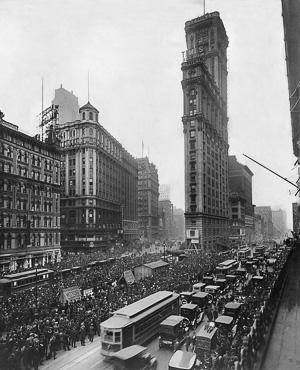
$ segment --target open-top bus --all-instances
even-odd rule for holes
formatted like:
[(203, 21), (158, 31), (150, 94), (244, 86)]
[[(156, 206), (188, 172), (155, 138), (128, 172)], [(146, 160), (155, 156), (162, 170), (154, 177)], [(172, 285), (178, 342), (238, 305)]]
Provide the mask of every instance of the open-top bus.
[(136, 344), (142, 344), (154, 336), (158, 334), (159, 326), (164, 319), (171, 315), (177, 315), (179, 312), (179, 295), (175, 293), (167, 291), (160, 291), (120, 309), (115, 312), (112, 317), (101, 323), (101, 336), (102, 348), (101, 353), (106, 356), (110, 356), (114, 352), (118, 351), (123, 348)]

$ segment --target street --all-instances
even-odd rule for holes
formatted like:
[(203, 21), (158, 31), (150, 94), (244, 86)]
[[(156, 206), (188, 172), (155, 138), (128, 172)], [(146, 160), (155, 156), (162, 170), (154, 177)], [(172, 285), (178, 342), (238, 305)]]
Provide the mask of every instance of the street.
[[(104, 370), (112, 370), (113, 368), (111, 364), (105, 361), (104, 356), (102, 356), (100, 352), (101, 346), (100, 337), (95, 336), (93, 343), (86, 342), (86, 346), (81, 346), (78, 341), (76, 348), (66, 352), (60, 350), (57, 357), (55, 360), (51, 359), (44, 362), (44, 364), (39, 368), (42, 370), (54, 370), (58, 369), (63, 370), (80, 370), (84, 369), (89, 370), (99, 369)], [(166, 370), (170, 359), (173, 353), (170, 349), (159, 349), (158, 344), (158, 336), (147, 345), (148, 351), (157, 358), (158, 362), (157, 370)]]

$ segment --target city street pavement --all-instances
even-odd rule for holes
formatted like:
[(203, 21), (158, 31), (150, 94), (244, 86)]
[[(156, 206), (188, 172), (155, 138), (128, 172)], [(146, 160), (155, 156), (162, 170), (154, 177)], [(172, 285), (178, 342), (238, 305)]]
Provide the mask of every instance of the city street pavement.
[(282, 299), (270, 341), (266, 357), (261, 370), (300, 370), (300, 268), (300, 250), (296, 250), (290, 264), (288, 274), (288, 280)]
[[(106, 370), (113, 370), (112, 365), (104, 360), (104, 357), (100, 354), (101, 346), (100, 337), (95, 336), (93, 344), (86, 341), (86, 346), (81, 346), (79, 341), (77, 344), (77, 348), (65, 352), (63, 351), (59, 351), (56, 360), (51, 359), (44, 362), (44, 365), (40, 366), (40, 370)], [(170, 349), (159, 349), (158, 342), (158, 338), (156, 338), (147, 345), (149, 352), (155, 356), (158, 360), (158, 365), (157, 370), (167, 370), (169, 361), (173, 353)]]

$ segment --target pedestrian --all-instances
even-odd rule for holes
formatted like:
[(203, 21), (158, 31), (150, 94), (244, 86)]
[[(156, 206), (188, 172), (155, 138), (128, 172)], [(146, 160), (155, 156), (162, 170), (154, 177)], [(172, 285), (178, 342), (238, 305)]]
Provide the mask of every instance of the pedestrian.
[(190, 343), (191, 345), (192, 340), (190, 336), (191, 335), (187, 335), (185, 342), (186, 350), (187, 351), (189, 351)]
[(75, 327), (74, 326), (71, 330), (70, 335), (71, 342), (71, 346), (74, 348), (76, 348), (76, 344), (78, 333), (77, 335), (77, 331)]
[(57, 341), (55, 336), (54, 333), (50, 339), (49, 344), (49, 358), (52, 358), (52, 354), (55, 361), (56, 358), (57, 346)]
[(197, 339), (195, 330), (193, 331), (192, 340), (192, 351), (195, 352), (196, 348), (196, 339)]
[(82, 346), (85, 346), (85, 340), (86, 332), (84, 323), (82, 323), (80, 329), (80, 341)]
[(69, 335), (65, 330), (63, 333), (63, 347), (64, 351), (68, 350), (69, 352), (70, 348), (70, 340)]
[(89, 330), (89, 338), (90, 342), (93, 342), (94, 337), (95, 333), (95, 329), (93, 325), (94, 324), (91, 324)]

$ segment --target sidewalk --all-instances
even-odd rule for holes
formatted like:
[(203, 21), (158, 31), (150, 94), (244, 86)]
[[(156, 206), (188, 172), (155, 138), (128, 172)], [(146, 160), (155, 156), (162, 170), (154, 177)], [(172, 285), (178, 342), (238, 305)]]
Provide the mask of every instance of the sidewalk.
[(99, 336), (95, 336), (93, 342), (86, 341), (86, 345), (82, 347), (79, 340), (77, 343), (77, 347), (72, 349), (68, 351), (61, 350), (57, 352), (57, 356), (55, 360), (53, 358), (48, 360), (44, 361), (43, 365), (40, 366), (39, 369), (44, 370), (50, 370), (63, 369), (65, 370), (70, 369), (87, 357), (93, 354), (98, 351), (100, 358), (101, 341)]

